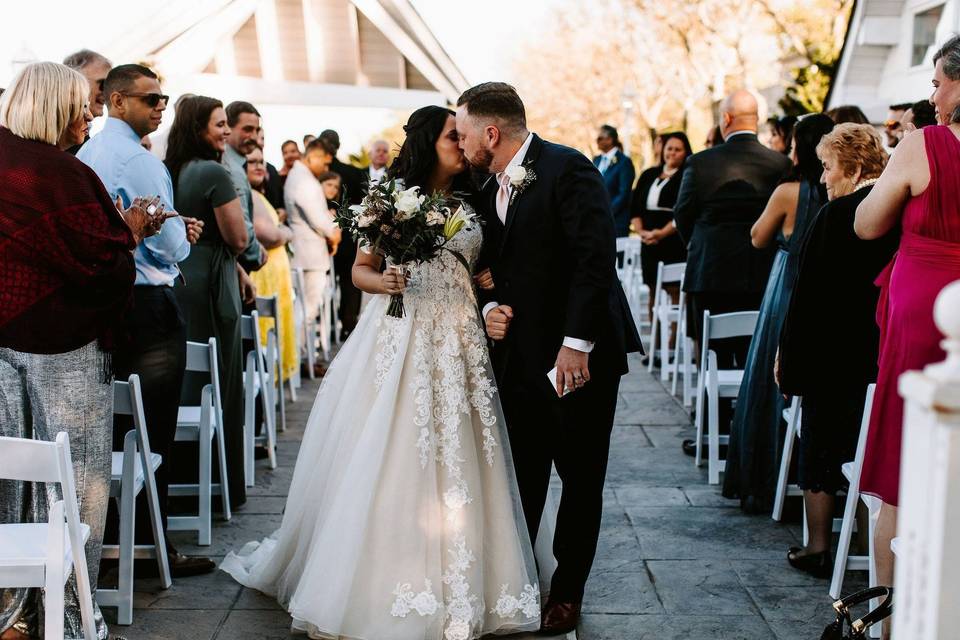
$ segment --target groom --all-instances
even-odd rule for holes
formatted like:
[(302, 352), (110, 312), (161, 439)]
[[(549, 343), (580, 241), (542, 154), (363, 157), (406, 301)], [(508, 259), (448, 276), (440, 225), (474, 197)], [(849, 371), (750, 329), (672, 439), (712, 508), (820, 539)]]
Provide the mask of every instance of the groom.
[(488, 337), (495, 341), (493, 360), (509, 432), (520, 495), (531, 540), (535, 539), (544, 507), (553, 463), (563, 483), (553, 548), (558, 564), (542, 615), (542, 632), (562, 634), (575, 629), (600, 530), (603, 488), (620, 378), (628, 370), (626, 353), (642, 349), (615, 271), (615, 239), (609, 199), (599, 172), (584, 155), (573, 149), (542, 140), (527, 130), (524, 105), (513, 86), (491, 82), (468, 89), (459, 99), (456, 120), (461, 148), (473, 169), (491, 174), (481, 193), (478, 205), (486, 219), (484, 261), (491, 269), (496, 289), (481, 294)]

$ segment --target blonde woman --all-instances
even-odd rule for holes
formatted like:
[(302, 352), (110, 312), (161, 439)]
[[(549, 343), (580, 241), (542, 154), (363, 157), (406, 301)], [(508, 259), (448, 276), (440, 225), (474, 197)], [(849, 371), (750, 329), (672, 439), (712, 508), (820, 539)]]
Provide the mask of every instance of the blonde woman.
[[(153, 234), (166, 216), (159, 205), (137, 201), (120, 213), (93, 170), (63, 150), (84, 141), (91, 118), (88, 83), (80, 73), (60, 64), (44, 62), (25, 66), (0, 100), (0, 183), (4, 184), (4, 205), (0, 210), (0, 397), (0, 435), (52, 441), (61, 430), (69, 433), (82, 521), (92, 530), (85, 549), (89, 579), (95, 594), (110, 482), (112, 443), (112, 377), (109, 354), (115, 343), (116, 329), (132, 293), (135, 273), (132, 251), (140, 239)], [(39, 589), (7, 589), (0, 591), (0, 639), (19, 640), (39, 636), (43, 601)], [(27, 483), (0, 482), (0, 523), (45, 522), (49, 502), (58, 497)], [(83, 636), (75, 579), (71, 577), (65, 592), (65, 634), (69, 637)], [(97, 638), (107, 639), (107, 627), (95, 607)]]
[[(283, 367), (283, 381), (293, 375), (298, 363), (293, 306), (293, 294), (290, 264), (286, 248), (287, 244), (292, 240), (293, 234), (289, 227), (281, 223), (278, 213), (262, 192), (266, 174), (265, 163), (262, 150), (258, 147), (246, 156), (247, 175), (253, 191), (254, 228), (258, 240), (268, 250), (268, 261), (261, 269), (249, 274), (256, 287), (258, 296), (265, 297), (278, 296), (281, 348)], [(274, 323), (269, 319), (261, 319), (261, 338), (266, 344), (266, 332)]]

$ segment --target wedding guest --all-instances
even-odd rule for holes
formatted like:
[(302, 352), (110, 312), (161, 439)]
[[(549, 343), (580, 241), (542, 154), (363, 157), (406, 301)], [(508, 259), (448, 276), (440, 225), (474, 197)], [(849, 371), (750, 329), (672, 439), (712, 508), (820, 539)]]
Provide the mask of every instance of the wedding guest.
[(88, 49), (83, 49), (69, 55), (64, 59), (63, 64), (81, 73), (89, 84), (89, 101), (91, 114), (94, 118), (103, 116), (106, 98), (104, 92), (104, 86), (105, 80), (112, 66), (111, 62), (103, 55)]
[[(53, 441), (61, 430), (69, 435), (81, 521), (90, 528), (85, 550), (88, 577), (93, 593), (97, 587), (102, 538), (110, 487), (112, 451), (112, 374), (110, 355), (122, 330), (119, 323), (130, 301), (135, 277), (133, 250), (138, 242), (155, 231), (154, 220), (140, 200), (121, 213), (95, 173), (65, 150), (85, 140), (92, 115), (89, 108), (90, 87), (83, 75), (63, 65), (42, 61), (22, 68), (0, 100), (0, 181), (4, 185), (0, 213), (0, 357), (0, 436)], [(43, 597), (40, 589), (0, 588), (0, 636), (5, 640), (24, 640), (41, 636)], [(59, 493), (35, 483), (0, 482), (0, 523), (46, 522), (49, 506)], [(83, 637), (75, 577), (71, 576), (64, 590), (65, 632), (68, 637)], [(106, 625), (94, 601), (94, 614), (98, 638), (108, 638)]]
[[(340, 296), (338, 314), (341, 324), (340, 341), (345, 340), (356, 326), (360, 312), (361, 292), (353, 283), (352, 270), (357, 250), (355, 240), (345, 233), (338, 250), (334, 256), (334, 265)], [(336, 199), (338, 203), (344, 198), (349, 205), (358, 205), (362, 200), (365, 192), (366, 174), (357, 168), (340, 161), (336, 156), (340, 148), (340, 140), (337, 132), (329, 129), (321, 132), (320, 137), (328, 143), (333, 150), (333, 157), (328, 169), (340, 175), (342, 184), (341, 192)]]
[[(687, 136), (682, 132), (673, 132), (660, 136), (663, 140), (659, 164), (642, 172), (632, 195), (632, 226), (634, 231), (640, 235), (642, 243), (641, 260), (643, 279), (652, 292), (655, 288), (659, 261), (668, 264), (683, 262), (686, 258), (686, 249), (677, 232), (673, 217), (673, 208), (679, 192), (684, 161), (693, 153)], [(668, 291), (675, 300), (679, 295), (679, 285), (668, 285)], [(652, 313), (653, 295), (650, 299), (650, 312)]]
[(381, 139), (373, 142), (370, 149), (370, 164), (367, 170), (366, 181), (368, 185), (377, 183), (385, 177), (390, 156), (390, 148), (388, 142)]
[(307, 146), (311, 142), (317, 138), (317, 136), (310, 134), (306, 134), (305, 136), (304, 134), (302, 141), (304, 150), (305, 150)]
[[(694, 155), (687, 159), (674, 214), (676, 227), (688, 250), (684, 283), (688, 304), (689, 336), (699, 342), (702, 336), (704, 311), (714, 314), (758, 309), (771, 268), (772, 254), (769, 250), (758, 250), (751, 245), (750, 229), (759, 217), (773, 190), (790, 169), (791, 163), (787, 157), (763, 146), (757, 139), (758, 105), (756, 98), (748, 91), (740, 90), (727, 97), (722, 104), (722, 128), (724, 144)], [(735, 362), (743, 367), (750, 340), (737, 338), (711, 342), (711, 349), (715, 350), (720, 368), (733, 368)], [(729, 424), (731, 403), (721, 402), (720, 425)], [(685, 452), (692, 455), (695, 451), (695, 442), (688, 440), (683, 443)]]
[(664, 134), (658, 134), (654, 136), (652, 141), (653, 157), (658, 161), (661, 159), (663, 151), (664, 139)]
[(902, 126), (902, 122), (905, 112), (912, 107), (912, 103), (899, 103), (901, 104), (890, 105), (884, 127), (885, 138), (887, 146), (892, 149), (896, 147), (902, 138), (904, 132)]
[(600, 127), (596, 141), (601, 153), (593, 158), (593, 163), (599, 170), (610, 199), (616, 237), (625, 237), (629, 235), (631, 218), (631, 189), (635, 176), (635, 171), (632, 160), (624, 154), (617, 130), (612, 125), (604, 125)]
[(723, 486), (723, 496), (739, 500), (742, 508), (747, 513), (769, 512), (775, 492), (780, 458), (780, 430), (784, 399), (774, 379), (774, 364), (784, 318), (793, 291), (800, 249), (810, 225), (827, 199), (825, 190), (820, 183), (823, 168), (817, 154), (817, 145), (834, 127), (833, 121), (823, 113), (803, 117), (796, 125), (789, 145), (794, 166), (793, 175), (774, 190), (763, 212), (751, 229), (752, 245), (760, 250), (776, 243), (777, 250), (764, 294), (755, 332), (751, 341), (732, 423)]
[(248, 245), (238, 257), (238, 264), (248, 273), (256, 270), (262, 266), (267, 258), (266, 252), (255, 236), (253, 225), (252, 198), (250, 185), (246, 175), (245, 158), (258, 144), (258, 137), (261, 126), (261, 116), (254, 106), (248, 102), (234, 101), (227, 105), (226, 110), (229, 133), (227, 144), (222, 156), (222, 161), (228, 170), (238, 195), (244, 216)]
[(704, 149), (708, 149), (719, 145), (723, 143), (723, 135), (720, 126), (716, 126), (709, 131), (704, 142)]
[[(152, 451), (162, 456), (164, 461), (155, 474), (162, 527), (167, 528), (168, 468), (176, 462), (172, 452), (186, 360), (186, 325), (172, 288), (179, 273), (178, 264), (190, 254), (190, 240), (196, 241), (202, 227), (200, 221), (178, 217), (167, 220), (159, 233), (139, 243), (134, 254), (136, 274), (132, 308), (123, 319), (126, 337), (113, 359), (116, 376), (123, 381), (134, 373), (140, 376), (146, 424)], [(81, 148), (76, 157), (97, 173), (112, 199), (118, 199), (127, 207), (137, 197), (152, 198), (156, 196), (167, 210), (174, 211), (173, 187), (169, 173), (161, 161), (141, 146), (140, 141), (158, 128), (167, 103), (156, 74), (148, 68), (137, 64), (117, 66), (110, 71), (104, 84), (109, 116), (102, 131)], [(188, 557), (177, 552), (168, 538), (167, 544), (171, 574), (178, 577), (210, 572), (216, 567), (210, 559)], [(138, 544), (153, 543), (152, 528), (146, 493), (138, 498), (135, 532)], [(113, 444), (115, 451), (121, 451), (126, 433), (132, 428), (132, 421), (119, 420), (115, 426)], [(112, 527), (108, 538), (116, 537), (116, 527)], [(112, 514), (111, 524), (118, 522), (118, 514)], [(188, 237), (186, 221), (190, 223), (192, 235)]]
[[(336, 203), (342, 188), (340, 175), (332, 171), (328, 171), (320, 175), (317, 179), (321, 184), (328, 203)], [(331, 211), (334, 209), (331, 206)]]
[[(227, 167), (222, 163), (230, 130), (222, 102), (202, 95), (185, 100), (170, 131), (166, 162), (174, 187), (174, 204), (178, 213), (204, 221), (204, 232), (181, 267), (184, 276), (174, 290), (187, 324), (188, 340), (204, 343), (211, 337), (217, 338), (221, 398), (231, 506), (240, 506), (245, 500), (245, 482), (243, 467), (243, 361), (241, 343), (241, 302), (254, 302), (255, 293), (249, 278), (238, 262), (238, 257), (249, 247), (245, 216), (240, 197)], [(181, 400), (183, 404), (199, 405), (200, 389), (210, 381), (207, 375), (188, 373), (185, 377)]]
[[(838, 124), (818, 145), (829, 203), (820, 211), (802, 247), (798, 277), (789, 307), (780, 345), (780, 388), (784, 393), (803, 396), (798, 465), (799, 484), (803, 492), (810, 542), (804, 547), (792, 547), (786, 555), (791, 566), (820, 578), (829, 578), (833, 569), (830, 549), (836, 492), (847, 488), (841, 465), (855, 457), (867, 386), (876, 380), (879, 331), (874, 317), (879, 293), (874, 281), (897, 250), (898, 233), (889, 226), (887, 232), (870, 240), (859, 239), (853, 229), (857, 207), (868, 197), (887, 159), (880, 136), (872, 125)], [(828, 329), (824, 324), (825, 313), (829, 314)]]
[[(299, 358), (297, 354), (291, 269), (286, 247), (293, 237), (293, 232), (281, 222), (278, 213), (262, 191), (266, 175), (262, 150), (257, 148), (247, 156), (246, 166), (249, 181), (253, 190), (254, 226), (258, 239), (270, 254), (266, 264), (250, 276), (257, 290), (257, 295), (263, 297), (277, 296), (278, 301), (280, 350), (283, 365), (282, 380), (286, 380), (295, 372)], [(261, 318), (260, 325), (262, 345), (267, 343), (267, 332), (273, 325), (274, 319)]]
[[(162, 161), (165, 159), (170, 129), (166, 129), (155, 133), (150, 136), (150, 140), (152, 146), (148, 148), (156, 157)], [(186, 99), (195, 96), (191, 93), (185, 93), (180, 95), (174, 103), (173, 116), (175, 120), (181, 104)]]
[[(268, 200), (270, 204), (274, 209), (282, 222), (286, 221), (286, 215), (283, 190), (283, 182), (277, 168), (271, 163), (264, 161), (264, 165), (265, 173), (260, 187), (260, 191)], [(262, 157), (262, 150), (265, 149), (265, 130), (261, 127), (258, 132), (257, 141), (257, 145)]]
[(281, 146), (281, 151), (284, 165), (279, 170), (281, 178), (281, 183), (285, 184), (287, 174), (296, 160), (300, 159), (301, 155), (300, 149), (297, 143), (292, 140), (286, 140)]
[(837, 124), (849, 123), (862, 124), (870, 124), (869, 120), (862, 110), (858, 106), (852, 105), (842, 105), (824, 112)]
[(798, 119), (794, 116), (785, 116), (781, 118), (771, 118), (767, 121), (770, 131), (769, 147), (773, 150), (788, 156), (790, 156), (793, 137), (793, 131)]
[(876, 558), (879, 584), (893, 584), (893, 557), (889, 544), (895, 534), (904, 403), (897, 390), (897, 379), (905, 370), (917, 370), (946, 357), (940, 343), (943, 338), (933, 321), (933, 302), (942, 288), (960, 277), (960, 201), (957, 197), (960, 173), (960, 36), (953, 36), (934, 54), (934, 91), (931, 98), (940, 122), (948, 126), (929, 126), (905, 136), (874, 189), (858, 208), (855, 225), (858, 236), (866, 240), (880, 238), (898, 225), (902, 232), (898, 254), (877, 281), (882, 286), (877, 314), (880, 326), (879, 372), (861, 481), (861, 491), (881, 498), (883, 502), (876, 531)]
[(904, 114), (902, 120), (903, 131), (904, 135), (913, 131), (937, 124), (936, 112), (934, 106), (927, 100), (922, 100), (913, 104)]
[(309, 318), (318, 317), (331, 265), (330, 252), (327, 242), (337, 245), (341, 239), (341, 231), (335, 224), (318, 177), (329, 171), (335, 150), (327, 139), (319, 138), (308, 145), (301, 159), (295, 162), (289, 173), (285, 187), (285, 200), (289, 214), (289, 224), (293, 234), (294, 256), (292, 266), (304, 269), (304, 309)]

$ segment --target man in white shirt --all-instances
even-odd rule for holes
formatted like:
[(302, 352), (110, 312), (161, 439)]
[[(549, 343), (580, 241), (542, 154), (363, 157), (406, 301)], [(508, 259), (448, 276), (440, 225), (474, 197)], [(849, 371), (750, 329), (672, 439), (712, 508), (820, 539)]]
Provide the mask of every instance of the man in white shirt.
[(284, 193), (288, 222), (293, 233), (293, 243), (294, 251), (293, 266), (304, 269), (304, 306), (309, 317), (316, 317), (319, 313), (331, 265), (331, 245), (334, 254), (341, 238), (341, 233), (330, 213), (323, 189), (316, 177), (328, 171), (334, 154), (328, 143), (320, 138), (308, 143), (302, 158), (294, 163), (287, 176)]
[(374, 142), (371, 147), (370, 152), (370, 164), (367, 171), (368, 175), (368, 184), (376, 184), (385, 177), (388, 161), (389, 163), (389, 145), (386, 141), (381, 139)]

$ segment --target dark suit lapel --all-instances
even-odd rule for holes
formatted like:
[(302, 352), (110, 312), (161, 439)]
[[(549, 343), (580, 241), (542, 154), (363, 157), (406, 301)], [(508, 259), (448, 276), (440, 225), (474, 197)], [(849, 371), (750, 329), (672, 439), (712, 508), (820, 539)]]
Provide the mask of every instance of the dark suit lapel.
[[(521, 192), (515, 193), (511, 192), (511, 197), (506, 216), (505, 228), (501, 250), (505, 243), (517, 214), (518, 208), (529, 190), (536, 187), (536, 179)], [(543, 142), (535, 133), (522, 164), (526, 168), (533, 171), (536, 176), (535, 166), (543, 146)]]

